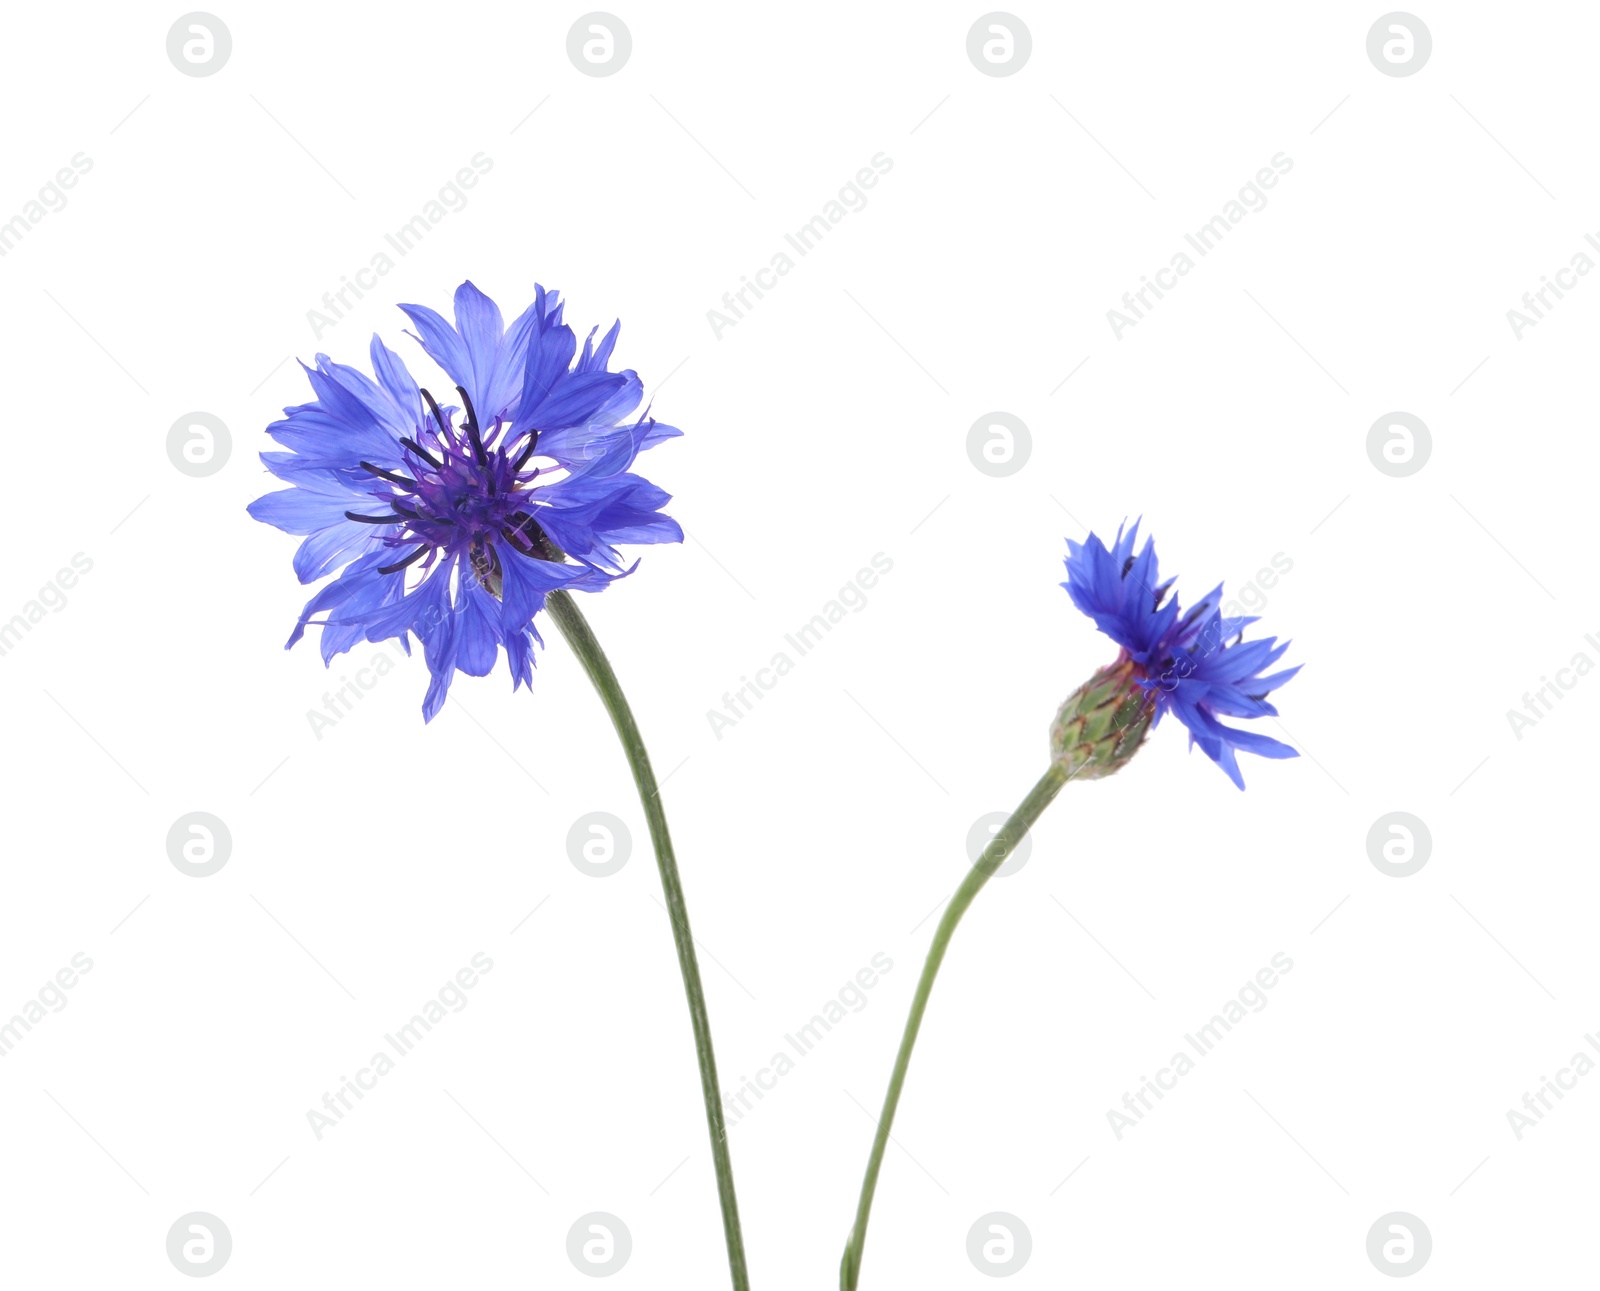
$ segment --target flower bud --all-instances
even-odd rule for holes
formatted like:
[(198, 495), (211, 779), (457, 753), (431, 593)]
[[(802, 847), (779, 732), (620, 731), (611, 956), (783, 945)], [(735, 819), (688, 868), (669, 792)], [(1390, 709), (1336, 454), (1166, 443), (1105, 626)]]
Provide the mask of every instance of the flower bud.
[(1152, 696), (1138, 683), (1133, 660), (1124, 658), (1100, 670), (1061, 705), (1050, 731), (1051, 757), (1070, 779), (1094, 779), (1112, 775), (1128, 762), (1142, 744), (1156, 710)]

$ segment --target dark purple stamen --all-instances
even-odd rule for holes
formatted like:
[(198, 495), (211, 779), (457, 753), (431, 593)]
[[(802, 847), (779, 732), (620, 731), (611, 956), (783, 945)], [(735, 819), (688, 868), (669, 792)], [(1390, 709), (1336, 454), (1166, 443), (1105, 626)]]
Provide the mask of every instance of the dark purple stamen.
[(400, 562), (380, 567), (376, 571), (379, 575), (384, 575), (402, 570), (415, 562), (432, 549), (426, 545), (418, 548), (409, 556)]
[(379, 467), (367, 461), (362, 461), (360, 464), (363, 469), (376, 476), (409, 489), (415, 489), (417, 481)]
[(449, 428), (436, 401), (428, 390), (422, 389), (420, 393), (427, 403), (440, 429), (441, 433), (448, 443), (449, 437)]
[(514, 457), (509, 447), (509, 425), (499, 416), (485, 429), (467, 389), (456, 386), (462, 409), (460, 427), (455, 426), (428, 390), (419, 390), (434, 424), (423, 421), (412, 438), (398, 438), (406, 454), (396, 471), (363, 459), (361, 469), (394, 487), (394, 495), (374, 494), (377, 504), (392, 507), (392, 514), (368, 515), (353, 511), (345, 513), (352, 522), (400, 527), (382, 540), (399, 559), (376, 569), (382, 575), (397, 573), (427, 558), (424, 569), (432, 569), (434, 557), (463, 555), (480, 584), (494, 595), (501, 595), (502, 559), (508, 559), (497, 543), (525, 558), (558, 562), (562, 558), (537, 521), (528, 488), (540, 469), (523, 470), (537, 451), (539, 433), (532, 429)]
[(465, 410), (464, 425), (471, 444), (476, 462), (481, 467), (487, 466), (487, 458), (482, 441), (475, 411), (470, 398), (464, 388), (456, 386)]
[(443, 470), (443, 463), (422, 447), (415, 440), (408, 438), (401, 438), (400, 443), (419, 458), (425, 461), (436, 470)]
[(392, 504), (397, 513), (411, 520), (417, 520), (454, 527), (455, 522), (450, 519), (433, 516), (402, 503), (399, 499), (395, 499)]

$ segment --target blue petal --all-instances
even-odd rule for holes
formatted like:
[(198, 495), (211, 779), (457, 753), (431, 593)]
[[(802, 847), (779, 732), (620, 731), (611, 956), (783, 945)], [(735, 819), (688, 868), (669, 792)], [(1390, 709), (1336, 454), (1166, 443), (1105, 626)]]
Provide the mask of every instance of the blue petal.
[(253, 518), (295, 535), (311, 534), (332, 526), (346, 523), (345, 512), (351, 508), (355, 500), (350, 495), (336, 496), (298, 487), (264, 495), (249, 504), (246, 510)]
[(418, 590), (419, 614), (413, 629), (422, 640), (425, 660), (432, 676), (422, 709), (425, 722), (430, 722), (444, 704), (456, 668), (462, 615), (452, 603), (450, 594), (452, 561), (443, 562)]
[(562, 564), (523, 556), (501, 545), (502, 586), (501, 609), (502, 639), (507, 639), (528, 626), (537, 612), (543, 608), (547, 592), (584, 580), (587, 572), (582, 566)]
[(422, 407), (419, 387), (400, 357), (385, 345), (375, 332), (370, 347), (370, 356), (377, 380), (401, 416), (401, 423), (409, 422), (413, 429), (421, 421)]
[(459, 628), (460, 638), (457, 654), (457, 667), (468, 675), (482, 677), (490, 673), (496, 661), (500, 639), (500, 607), (494, 597), (482, 587), (475, 577), (463, 580), (461, 595), (463, 603), (459, 611)]
[(422, 305), (400, 304), (400, 308), (418, 329), (417, 339), (425, 351), (455, 383), (465, 385), (472, 370), (471, 358), (465, 343), (450, 324), (434, 310)]
[(314, 582), (359, 555), (364, 554), (383, 541), (373, 535), (373, 526), (342, 520), (339, 524), (331, 526), (305, 538), (295, 553), (292, 564), (301, 584)]

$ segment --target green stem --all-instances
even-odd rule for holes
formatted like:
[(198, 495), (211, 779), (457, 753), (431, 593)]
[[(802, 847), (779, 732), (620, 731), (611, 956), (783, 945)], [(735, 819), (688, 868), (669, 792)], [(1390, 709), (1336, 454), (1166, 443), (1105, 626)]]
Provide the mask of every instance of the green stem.
[(732, 1283), (735, 1291), (748, 1291), (749, 1283), (709, 1021), (680, 877), (655, 777), (634, 717), (607, 658), (569, 592), (555, 591), (547, 597), (547, 608), (561, 632), (582, 663), (612, 719), (632, 771), (649, 828), (662, 883), (690, 1013), (726, 1239)]
[(938, 925), (915, 992), (886, 1095), (861, 1190), (855, 1219), (840, 1266), (840, 1291), (855, 1291), (875, 1188), (912, 1053), (931, 991), (955, 928), (978, 893), (1025, 836), (1068, 779), (1067, 773), (1053, 761), (988, 845), (951, 898)]

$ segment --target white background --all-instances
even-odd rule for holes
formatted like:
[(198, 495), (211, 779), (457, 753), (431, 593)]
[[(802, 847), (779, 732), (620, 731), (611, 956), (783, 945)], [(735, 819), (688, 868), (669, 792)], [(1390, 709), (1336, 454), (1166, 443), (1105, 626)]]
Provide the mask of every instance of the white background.
[[(564, 1239), (585, 1211), (621, 1216), (635, 1247), (614, 1286), (727, 1285), (688, 1023), (641, 816), (600, 705), (552, 628), (530, 693), (512, 694), (502, 666), (423, 726), (421, 659), (401, 665), (318, 740), (306, 713), (379, 647), (321, 666), (313, 642), (281, 649), (305, 595), (288, 567), (295, 540), (247, 519), (269, 420), (309, 395), (291, 356), (362, 363), (374, 329), (413, 359), (396, 300), (443, 308), (465, 276), (518, 313), (538, 281), (566, 292), (574, 326), (625, 320), (618, 352), (684, 436), (642, 460), (691, 537), (584, 607), (623, 678), (665, 782), (726, 1084), (753, 1074), (878, 951), (894, 969), (731, 1133), (752, 1272), (760, 1288), (830, 1287), (916, 971), (977, 817), (1013, 806), (1042, 769), (1053, 707), (1113, 652), (1058, 589), (1065, 540), (1140, 514), (1189, 598), (1289, 559), (1262, 613), (1306, 670), (1277, 697), (1298, 761), (1245, 760), (1246, 794), (1165, 726), (1119, 777), (1069, 788), (1036, 830), (1027, 866), (986, 889), (958, 934), (931, 1006), (879, 1190), (862, 1287), (989, 1286), (964, 1253), (973, 1220), (1003, 1210), (1028, 1224), (1034, 1251), (1014, 1286), (1384, 1285), (1364, 1246), (1375, 1218), (1402, 1209), (1431, 1229), (1433, 1285), (1492, 1287), (1588, 1277), (1600, 1074), (1589, 1076), (1518, 1142), (1505, 1115), (1600, 1029), (1594, 950), (1593, 674), (1518, 739), (1505, 715), (1600, 632), (1592, 594), (1593, 356), (1600, 286), (1587, 278), (1519, 341), (1505, 315), (1600, 227), (1594, 155), (1596, 13), (1580, 5), (1428, 7), (1433, 57), (1416, 76), (1380, 75), (1364, 49), (1380, 5), (1026, 7), (1033, 56), (1015, 76), (980, 76), (964, 46), (980, 5), (661, 5), (622, 8), (634, 53), (615, 77), (580, 76), (564, 49), (580, 7), (291, 3), (225, 6), (234, 51), (216, 76), (180, 76), (164, 52), (176, 6), (10, 7), (1, 220), (83, 152), (93, 169), (0, 263), (7, 398), (1, 619), (20, 611), (76, 552), (94, 567), (0, 662), (6, 813), (0, 1016), (16, 1010), (79, 951), (95, 966), (0, 1063), (4, 1280), (15, 1287), (175, 1286), (165, 1233), (194, 1209), (222, 1217), (235, 1245), (217, 1286), (584, 1286)], [(305, 1115), (479, 951), (496, 965), (448, 1020), (319, 1142)], [(1120, 1142), (1106, 1116), (1279, 951), (1295, 965), (1255, 1013)], [(720, 340), (705, 316), (880, 151), (894, 162), (867, 202)], [(320, 341), (305, 316), (480, 151), (494, 164), (477, 189)], [(715, 737), (706, 715), (880, 551), (894, 571), (736, 727)], [(1281, 151), (1294, 169), (1142, 322), (1116, 339), (1105, 315)], [(635, 853), (615, 878), (581, 875), (565, 854), (572, 821), (600, 809), (631, 824)], [(168, 863), (166, 830), (192, 810), (220, 816), (234, 837), (227, 867), (199, 880)], [(1034, 442), (1024, 470), (992, 479), (967, 460), (967, 428), (993, 409), (1022, 418)], [(1368, 427), (1394, 409), (1420, 416), (1434, 439), (1424, 470), (1392, 479), (1367, 460)], [(1377, 872), (1365, 835), (1392, 810), (1427, 822), (1432, 859), (1409, 879)], [(168, 427), (194, 409), (226, 422), (232, 457), (205, 479), (168, 463)]]

